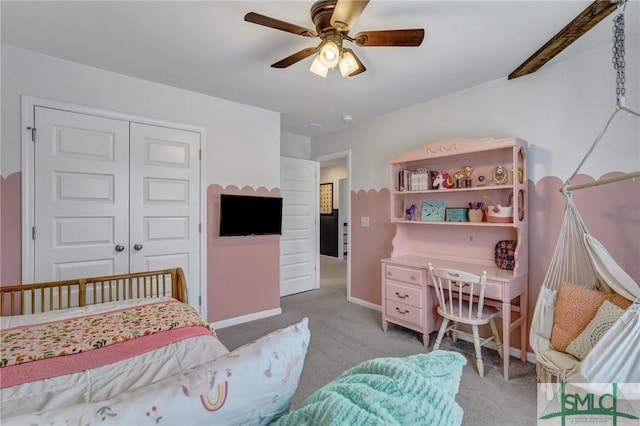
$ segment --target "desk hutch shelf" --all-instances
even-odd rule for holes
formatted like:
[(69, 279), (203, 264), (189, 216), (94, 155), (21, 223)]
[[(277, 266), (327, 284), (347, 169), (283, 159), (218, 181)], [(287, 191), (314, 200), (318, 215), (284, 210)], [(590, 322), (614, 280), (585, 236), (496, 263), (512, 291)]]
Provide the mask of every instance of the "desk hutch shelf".
[[(440, 319), (436, 311), (437, 303), (427, 268), (430, 261), (435, 267), (459, 269), (478, 274), (487, 271), (488, 280), (485, 292), (486, 303), (500, 308), (502, 312), (502, 338), (505, 350), (509, 351), (511, 332), (520, 328), (521, 359), (526, 361), (526, 345), (528, 270), (527, 142), (516, 138), (486, 139), (447, 139), (434, 142), (392, 158), (390, 162), (390, 220), (396, 227), (391, 258), (382, 259), (382, 327), (386, 330), (390, 322), (422, 333), (424, 346), (429, 347), (429, 333), (438, 330)], [(436, 220), (422, 220), (423, 202), (427, 209), (434, 204), (463, 211), (466, 220), (466, 208), (481, 201), (491, 209), (492, 202), (505, 206), (513, 205), (513, 212), (506, 222), (489, 222), (485, 211), (482, 222), (456, 221)], [(494, 255), (495, 244), (503, 240), (517, 241), (514, 270), (499, 269), (496, 265)], [(456, 181), (455, 175), (465, 174), (456, 188), (432, 189), (432, 172), (446, 172)], [(428, 183), (421, 182), (419, 190), (409, 190), (406, 179), (413, 173), (429, 174)], [(416, 206), (414, 218), (410, 220), (407, 211), (412, 205)], [(504, 364), (504, 377), (508, 379), (508, 352)]]

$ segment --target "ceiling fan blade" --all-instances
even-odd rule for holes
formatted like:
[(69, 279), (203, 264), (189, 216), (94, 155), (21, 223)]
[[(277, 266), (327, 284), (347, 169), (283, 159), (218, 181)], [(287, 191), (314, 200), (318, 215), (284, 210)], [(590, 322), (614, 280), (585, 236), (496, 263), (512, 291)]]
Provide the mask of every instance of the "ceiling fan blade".
[(272, 28), (306, 37), (316, 37), (317, 35), (313, 30), (266, 16), (254, 12), (250, 12), (245, 15), (244, 19), (245, 21)]
[(344, 48), (343, 50), (345, 53), (348, 52), (352, 54), (359, 68), (355, 70), (355, 71), (348, 75), (348, 77), (352, 77), (362, 73), (366, 71), (366, 68), (362, 63), (358, 57), (353, 50), (348, 48)]
[(367, 31), (360, 32), (355, 36), (354, 41), (357, 45), (366, 47), (373, 46), (420, 46), (424, 38), (425, 29), (404, 29), (400, 30)]
[(335, 6), (330, 22), (332, 26), (340, 31), (346, 32), (350, 30), (368, 4), (369, 0), (338, 0)]
[(611, 3), (610, 0), (596, 0), (537, 51), (526, 60), (515, 70), (508, 77), (509, 80), (529, 74), (536, 71), (593, 27), (611, 13), (617, 8), (617, 2)]
[(285, 68), (298, 62), (310, 56), (319, 51), (319, 47), (314, 47), (312, 48), (307, 48), (299, 51), (271, 65), (271, 67), (276, 68)]

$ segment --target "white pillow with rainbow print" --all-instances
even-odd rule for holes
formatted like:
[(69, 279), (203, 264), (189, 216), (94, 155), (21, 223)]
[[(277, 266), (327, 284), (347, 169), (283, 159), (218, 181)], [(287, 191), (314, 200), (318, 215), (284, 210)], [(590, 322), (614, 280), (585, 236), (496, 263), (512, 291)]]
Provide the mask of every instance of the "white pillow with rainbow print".
[(298, 384), (310, 338), (308, 319), (304, 318), (298, 323), (268, 334), (217, 359), (187, 372), (139, 389), (126, 392), (106, 401), (80, 404), (64, 408), (10, 418), (3, 422), (3, 426), (12, 425), (90, 424), (115, 425), (131, 424), (140, 425), (192, 425), (265, 424), (287, 413)]

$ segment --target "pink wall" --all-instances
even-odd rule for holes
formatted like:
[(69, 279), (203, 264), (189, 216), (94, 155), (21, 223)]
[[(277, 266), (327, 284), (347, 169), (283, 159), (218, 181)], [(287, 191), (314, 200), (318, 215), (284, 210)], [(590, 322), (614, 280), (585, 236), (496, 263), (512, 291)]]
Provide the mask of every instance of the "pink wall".
[[(212, 322), (279, 308), (279, 238), (271, 236), (217, 238), (219, 197), (222, 192), (277, 196), (280, 190), (273, 190), (229, 187), (224, 189), (218, 185), (211, 185), (208, 189), (207, 204), (208, 236), (208, 320)], [(637, 243), (640, 230), (640, 179), (576, 191), (574, 199), (590, 232), (605, 245), (620, 266), (640, 283), (640, 266)], [(381, 303), (380, 259), (390, 256), (395, 228), (389, 222), (389, 190), (352, 192), (352, 296), (377, 305)], [(529, 182), (529, 227), (530, 312), (534, 307), (536, 299), (554, 250), (562, 220), (565, 203), (559, 189), (562, 183), (558, 177), (545, 177), (536, 184)], [(21, 223), (20, 202), (21, 175), (18, 171), (1, 180), (2, 207), (0, 211), (1, 240), (2, 248), (0, 283), (6, 285), (21, 283)], [(369, 217), (370, 227), (360, 227), (360, 217)], [(573, 182), (593, 181), (590, 177), (580, 175)]]
[[(574, 200), (590, 233), (605, 246), (619, 265), (640, 284), (640, 269), (638, 241), (640, 234), (640, 178), (574, 192)], [(389, 222), (390, 213), (389, 190), (383, 189), (379, 192), (374, 190), (352, 193), (352, 273), (351, 292), (352, 296), (374, 304), (381, 304), (381, 276), (380, 259), (390, 256), (392, 249), (391, 243), (395, 230)], [(554, 252), (564, 213), (565, 203), (563, 195), (559, 191), (563, 183), (559, 178), (550, 176), (542, 179), (536, 184), (529, 182), (529, 298), (529, 312), (533, 311), (539, 291)], [(360, 216), (370, 216), (370, 228), (364, 228), (360, 226)], [(572, 183), (594, 181), (591, 177), (579, 175)], [(602, 177), (609, 177), (620, 173), (611, 173)], [(514, 332), (513, 338), (516, 343), (518, 338)]]
[(262, 187), (257, 190), (247, 187), (240, 190), (234, 186), (223, 188), (219, 185), (212, 185), (208, 187), (207, 200), (207, 225), (208, 231), (207, 264), (207, 289), (208, 299), (207, 303), (208, 321), (213, 322), (280, 308), (280, 237), (276, 236), (219, 237), (219, 214), (220, 198), (221, 193), (268, 196), (280, 196), (279, 188), (269, 191)]
[[(256, 190), (246, 187), (241, 190), (232, 186), (225, 189), (218, 185), (211, 185), (207, 192), (208, 254), (207, 258), (208, 266), (207, 284), (208, 288), (208, 321), (212, 322), (273, 309), (280, 308), (279, 290), (280, 280), (279, 261), (280, 248), (278, 236), (231, 237), (218, 238), (218, 217), (220, 193), (239, 193), (251, 195), (280, 196), (279, 189), (267, 190), (263, 187)], [(0, 242), (2, 246), (0, 262), (0, 285), (21, 284), (21, 173), (17, 172), (0, 179), (0, 192), (2, 199), (0, 214)]]
[(0, 188), (2, 200), (0, 211), (0, 243), (2, 247), (0, 261), (0, 285), (20, 284), (21, 282), (21, 172), (11, 173), (7, 178), (0, 177)]
[[(380, 259), (389, 257), (392, 249), (392, 240), (395, 233), (395, 226), (390, 223), (390, 193), (388, 189), (383, 189), (379, 191), (375, 190), (352, 192), (351, 197), (351, 260), (351, 296), (377, 305), (381, 305), (381, 268)], [(361, 217), (369, 217), (369, 227), (361, 227)]]

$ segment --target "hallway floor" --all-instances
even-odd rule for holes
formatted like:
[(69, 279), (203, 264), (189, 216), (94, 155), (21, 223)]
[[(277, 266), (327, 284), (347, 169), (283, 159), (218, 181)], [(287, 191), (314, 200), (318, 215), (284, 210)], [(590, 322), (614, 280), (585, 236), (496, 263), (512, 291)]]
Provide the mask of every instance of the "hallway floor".
[(341, 292), (346, 299), (347, 296), (347, 260), (341, 260), (336, 257), (321, 255), (320, 258), (320, 287), (335, 292)]

